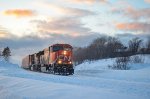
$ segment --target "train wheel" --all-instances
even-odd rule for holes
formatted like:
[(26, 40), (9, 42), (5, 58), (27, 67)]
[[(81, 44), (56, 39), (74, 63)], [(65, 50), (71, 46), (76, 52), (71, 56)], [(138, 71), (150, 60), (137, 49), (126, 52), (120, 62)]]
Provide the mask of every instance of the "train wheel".
[(53, 74), (56, 74), (56, 68), (53, 69)]
[(33, 66), (31, 66), (31, 70), (33, 71)]
[(67, 68), (63, 68), (63, 75), (67, 75)]
[(29, 66), (29, 70), (31, 70), (31, 66)]
[(74, 69), (72, 69), (72, 76), (74, 73)]
[(58, 68), (58, 74), (61, 75), (61, 68)]
[(35, 67), (36, 66), (32, 65), (33, 69), (32, 67), (32, 70), (35, 71)]
[(74, 73), (74, 69), (70, 69), (69, 71), (69, 75), (73, 75)]
[(70, 69), (69, 70), (69, 75), (72, 75), (72, 73)]
[(35, 65), (35, 71), (38, 71), (37, 65)]
[(41, 65), (38, 65), (38, 71), (41, 72)]

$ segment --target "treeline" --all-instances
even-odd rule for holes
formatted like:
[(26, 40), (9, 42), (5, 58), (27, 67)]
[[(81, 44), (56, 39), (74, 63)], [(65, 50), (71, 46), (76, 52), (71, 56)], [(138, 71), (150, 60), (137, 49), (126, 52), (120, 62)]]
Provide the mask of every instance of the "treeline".
[(9, 47), (4, 48), (2, 51), (0, 49), (0, 58), (4, 58), (4, 60), (9, 61), (10, 55), (11, 57), (11, 52)]
[(122, 57), (129, 56), (137, 54), (150, 54), (150, 38), (145, 42), (141, 39), (137, 37), (132, 39), (128, 41), (128, 45), (127, 43), (126, 45), (122, 43), (119, 39), (115, 37), (111, 37), (103, 36), (104, 37), (100, 37), (94, 40), (93, 41), (89, 46), (85, 47), (75, 48), (74, 51), (74, 61), (75, 65), (81, 64), (82, 62), (87, 61), (91, 61), (101, 59), (107, 58)]

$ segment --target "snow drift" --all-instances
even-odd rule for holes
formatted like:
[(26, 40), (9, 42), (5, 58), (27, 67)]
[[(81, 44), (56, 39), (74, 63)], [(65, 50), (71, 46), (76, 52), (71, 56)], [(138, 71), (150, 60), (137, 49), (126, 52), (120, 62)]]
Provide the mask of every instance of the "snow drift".
[(106, 59), (102, 60), (94, 61), (90, 63), (86, 62), (80, 65), (75, 68), (75, 74), (70, 76), (63, 76), (34, 72), (25, 70), (21, 68), (17, 65), (9, 63), (4, 61), (0, 61), (0, 99), (50, 99), (48, 98), (57, 99), (127, 99), (125, 98), (132, 99), (149, 99), (150, 95), (150, 66), (149, 55), (145, 55), (147, 56), (141, 56), (145, 58), (145, 59), (144, 63), (134, 63), (130, 64), (131, 70), (114, 70), (108, 69), (108, 65), (110, 64), (111, 65), (115, 59)]

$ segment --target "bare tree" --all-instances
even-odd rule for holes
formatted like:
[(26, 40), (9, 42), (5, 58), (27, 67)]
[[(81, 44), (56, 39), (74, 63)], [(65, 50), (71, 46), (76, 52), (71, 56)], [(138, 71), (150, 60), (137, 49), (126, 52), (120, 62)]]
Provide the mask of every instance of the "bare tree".
[(137, 51), (138, 53), (138, 50), (140, 47), (142, 43), (142, 40), (136, 37), (137, 38), (133, 38), (133, 39), (129, 41), (129, 51), (131, 51), (134, 55)]
[[(97, 59), (105, 57), (106, 52), (105, 48), (107, 47), (105, 45), (107, 41), (107, 37), (103, 36), (105, 37), (101, 37), (96, 39), (92, 42), (88, 48), (88, 49), (92, 51), (94, 59)], [(94, 56), (95, 56), (95, 57), (94, 58)]]
[(140, 55), (136, 55), (131, 57), (131, 61), (134, 63), (144, 63), (144, 58)]
[(129, 69), (128, 65), (130, 60), (130, 57), (125, 57), (127, 56), (123, 57), (120, 57), (116, 58), (116, 60), (113, 66), (111, 67), (114, 69), (124, 70), (128, 70)]
[[(118, 58), (117, 61), (118, 63), (116, 64), (122, 64), (121, 69), (123, 66), (124, 68), (127, 61), (128, 56), (130, 56), (137, 53), (137, 52), (140, 53), (139, 49), (140, 49), (142, 42), (142, 40), (138, 38), (133, 38), (133, 39), (129, 41), (129, 50), (126, 48), (118, 38), (112, 37), (102, 36), (104, 37), (100, 37), (94, 40), (93, 41), (89, 46), (83, 48), (79, 48), (75, 50), (74, 51), (74, 59), (75, 63), (79, 64), (87, 60), (89, 61), (101, 59), (108, 58), (121, 57), (123, 58)], [(126, 61), (124, 62), (120, 63), (122, 62), (120, 61)]]
[(89, 46), (83, 48), (79, 48), (75, 50), (74, 51), (74, 57), (75, 63), (79, 64), (85, 61), (85, 60), (89, 60), (89, 61), (101, 59), (105, 58), (114, 57), (118, 56), (119, 50), (120, 49), (125, 46), (123, 46), (123, 45), (118, 38), (112, 37), (102, 36), (104, 37), (100, 37), (94, 40), (93, 41)]
[(80, 63), (84, 62), (84, 60), (86, 60), (85, 54), (86, 56), (85, 49), (86, 48), (82, 48), (80, 47), (73, 50), (75, 51), (72, 53), (74, 53), (73, 57), (74, 59), (75, 65), (82, 64)]
[(121, 49), (124, 47), (120, 40), (118, 38), (112, 37), (108, 37), (107, 44), (106, 43), (107, 50), (106, 48), (107, 52), (107, 56), (110, 57), (114, 57), (115, 55), (114, 56), (115, 53), (113, 52), (118, 52), (120, 48)]

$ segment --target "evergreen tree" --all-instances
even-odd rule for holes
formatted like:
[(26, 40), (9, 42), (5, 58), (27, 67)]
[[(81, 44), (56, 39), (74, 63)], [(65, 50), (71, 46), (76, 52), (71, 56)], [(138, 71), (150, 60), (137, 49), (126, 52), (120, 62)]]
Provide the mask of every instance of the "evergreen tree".
[(11, 55), (10, 53), (12, 52), (10, 51), (9, 47), (8, 47), (4, 48), (4, 49), (2, 53), (2, 55), (6, 61), (9, 61), (9, 59)]

